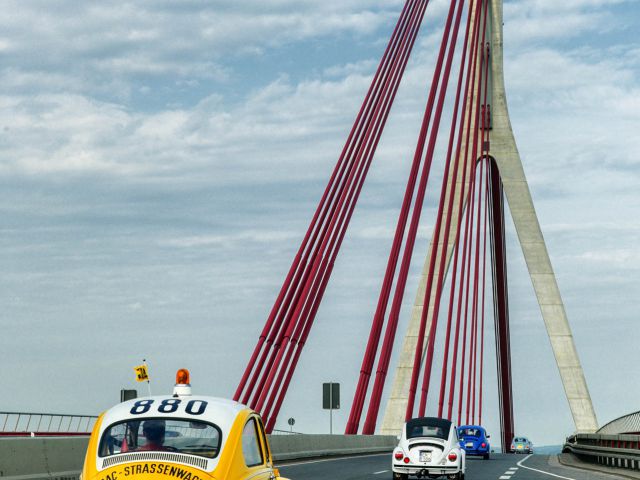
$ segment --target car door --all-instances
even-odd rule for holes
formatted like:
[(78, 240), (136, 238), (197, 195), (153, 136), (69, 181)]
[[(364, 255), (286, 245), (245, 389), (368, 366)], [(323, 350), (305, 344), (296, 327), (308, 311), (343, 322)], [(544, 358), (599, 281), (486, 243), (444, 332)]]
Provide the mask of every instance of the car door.
[(266, 448), (262, 426), (257, 417), (251, 415), (247, 421), (244, 427), (242, 435), (242, 450), (243, 456), (247, 469), (247, 473), (243, 480), (268, 480), (273, 477), (271, 467), (267, 465), (269, 454)]

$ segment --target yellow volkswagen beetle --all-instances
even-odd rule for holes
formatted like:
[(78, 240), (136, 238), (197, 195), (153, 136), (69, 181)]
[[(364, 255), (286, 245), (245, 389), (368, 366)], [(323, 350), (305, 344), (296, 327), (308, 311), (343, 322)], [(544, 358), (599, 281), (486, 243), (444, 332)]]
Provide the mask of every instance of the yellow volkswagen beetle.
[(183, 369), (178, 372), (176, 386), (172, 396), (154, 396), (126, 401), (112, 408), (101, 415), (95, 425), (91, 435), (80, 480), (268, 480), (280, 478), (278, 470), (274, 468), (268, 442), (260, 416), (248, 407), (233, 401), (212, 397), (192, 396), (188, 371)]

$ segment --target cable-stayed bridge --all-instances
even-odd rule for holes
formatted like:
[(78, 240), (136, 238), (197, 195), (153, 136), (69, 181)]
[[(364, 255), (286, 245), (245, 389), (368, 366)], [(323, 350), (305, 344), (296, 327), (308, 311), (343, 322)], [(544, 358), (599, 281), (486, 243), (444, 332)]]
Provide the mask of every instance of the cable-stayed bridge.
[[(509, 121), (503, 74), (502, 1), (450, 2), (399, 217), (365, 351), (345, 434), (397, 433), (405, 420), (426, 414), (427, 405), (437, 405), (437, 414), (460, 424), (482, 423), (483, 403), (496, 400), (500, 405), (502, 446), (509, 444), (515, 432), (513, 403), (505, 224), (505, 201), (511, 213), (577, 431), (587, 433), (597, 430), (596, 417)], [(390, 111), (422, 21), (428, 10), (428, 1), (407, 1), (328, 183), (233, 397), (263, 412), (269, 430), (273, 428), (313, 324)], [(437, 215), (408, 329), (403, 336), (397, 329), (418, 230), (433, 169), (439, 161), (443, 166), (442, 182), (436, 186)], [(483, 394), (485, 341), (495, 341), (499, 398), (489, 400)], [(391, 355), (396, 348), (401, 348), (396, 372), (389, 372)], [(485, 324), (494, 324), (495, 338), (485, 338)], [(435, 354), (442, 355), (440, 371), (433, 369)], [(386, 407), (381, 404), (384, 388), (391, 389)], [(435, 149), (439, 139), (447, 145), (442, 154)]]
[[(575, 426), (575, 434), (593, 434), (599, 428), (590, 395), (510, 125), (503, 74), (502, 0), (451, 0), (446, 17), (427, 100), (388, 259), (368, 337), (353, 398), (347, 403), (350, 413), (344, 435), (396, 435), (406, 420), (432, 411), (459, 424), (482, 424), (487, 402), (498, 402), (500, 414), (500, 444), (505, 451), (516, 433), (517, 419), (514, 415), (510, 335), (508, 273), (505, 231), (506, 205), (514, 223)], [(333, 171), (233, 396), (263, 414), (268, 432), (273, 430), (333, 272), (334, 266), (400, 85), (424, 17), (429, 14), (429, 0), (407, 0)], [(469, 477), (488, 478), (587, 478), (558, 465), (508, 456), (497, 456), (494, 462), (472, 464)], [(336, 459), (330, 478), (375, 478), (387, 472), (388, 457), (353, 460), (347, 469)], [(399, 332), (398, 327), (410, 269), (417, 256), (424, 264), (407, 331)], [(488, 373), (485, 351), (487, 342), (493, 342), (496, 354), (498, 397), (488, 399), (483, 388)], [(426, 256), (415, 251), (416, 240), (425, 209), (431, 207), (437, 211)], [(327, 478), (326, 464), (318, 474), (316, 466), (291, 465), (282, 467), (293, 478)], [(436, 204), (428, 205), (427, 188), (436, 188)], [(400, 352), (397, 366), (391, 371), (392, 352)], [(440, 184), (433, 173), (437, 165), (444, 171)], [(493, 325), (494, 336), (486, 336), (487, 325)], [(385, 391), (389, 400), (383, 405)]]

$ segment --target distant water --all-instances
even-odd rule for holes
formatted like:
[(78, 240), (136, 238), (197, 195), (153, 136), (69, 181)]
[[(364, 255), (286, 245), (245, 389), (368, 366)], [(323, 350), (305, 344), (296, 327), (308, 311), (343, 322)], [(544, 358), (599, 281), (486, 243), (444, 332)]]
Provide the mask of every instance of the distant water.
[[(538, 446), (534, 445), (534, 454), (547, 455), (556, 455), (562, 453), (562, 445)], [(492, 446), (492, 452), (496, 453), (501, 451), (499, 445), (495, 447)]]
[(560, 445), (544, 446), (535, 446), (534, 444), (534, 453), (536, 454), (549, 455), (556, 455), (561, 453), (562, 451), (562, 446)]

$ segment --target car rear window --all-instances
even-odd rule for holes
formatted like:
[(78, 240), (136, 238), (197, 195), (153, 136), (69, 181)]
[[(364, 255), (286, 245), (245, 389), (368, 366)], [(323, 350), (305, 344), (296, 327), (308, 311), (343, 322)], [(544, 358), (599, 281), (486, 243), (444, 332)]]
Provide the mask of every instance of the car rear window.
[(430, 437), (444, 439), (448, 439), (451, 426), (451, 422), (450, 421), (438, 418), (424, 417), (422, 418), (414, 419), (407, 422), (406, 429), (406, 435), (408, 439), (420, 437)]
[(106, 429), (102, 436), (99, 451), (100, 458), (123, 453), (149, 451), (177, 452), (211, 458), (215, 458), (219, 452), (221, 441), (221, 433), (220, 428), (212, 424), (199, 421), (170, 418), (147, 418), (143, 420), (137, 419), (120, 422), (113, 424)]

